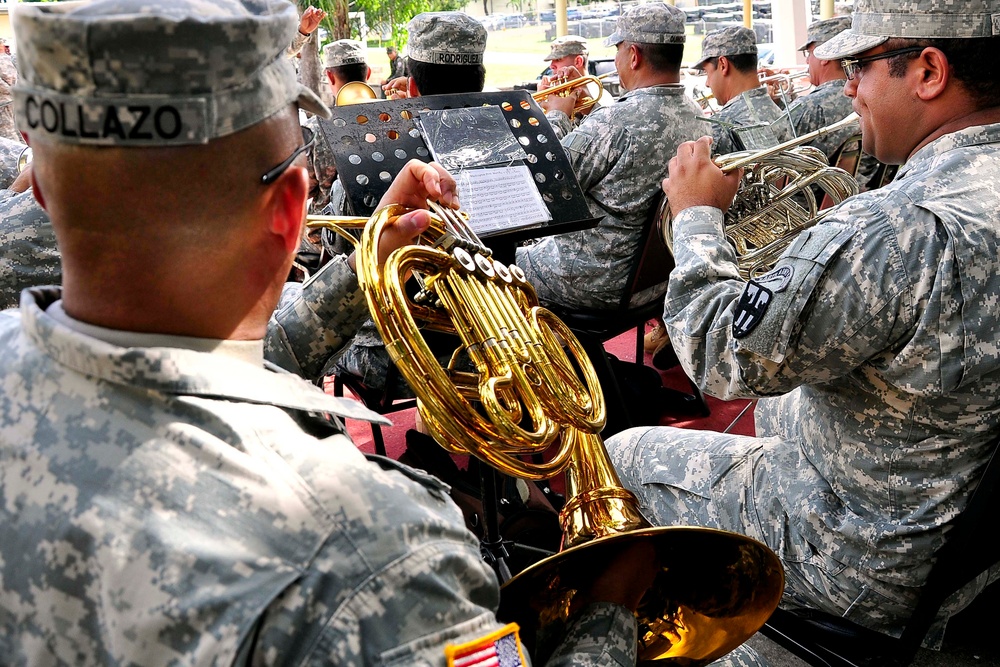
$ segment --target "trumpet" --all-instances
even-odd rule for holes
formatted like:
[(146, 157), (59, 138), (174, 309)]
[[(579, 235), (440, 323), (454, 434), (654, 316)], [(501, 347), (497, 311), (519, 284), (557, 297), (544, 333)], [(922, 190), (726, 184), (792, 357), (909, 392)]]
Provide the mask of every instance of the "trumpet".
[(575, 115), (582, 115), (590, 112), (597, 103), (603, 92), (602, 79), (617, 72), (609, 72), (598, 76), (585, 75), (571, 80), (565, 80), (552, 87), (533, 93), (532, 97), (536, 102), (540, 102), (553, 95), (564, 97), (571, 95), (574, 89), (584, 87), (584, 93), (578, 98), (573, 110)]

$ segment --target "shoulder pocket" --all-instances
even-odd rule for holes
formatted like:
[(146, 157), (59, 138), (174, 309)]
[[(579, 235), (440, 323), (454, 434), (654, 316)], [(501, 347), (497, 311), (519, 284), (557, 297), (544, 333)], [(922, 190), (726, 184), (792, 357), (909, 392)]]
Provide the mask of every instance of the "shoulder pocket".
[(791, 336), (799, 322), (815, 289), (829, 262), (855, 233), (853, 229), (837, 223), (817, 225), (800, 233), (778, 261), (777, 267), (786, 267), (792, 273), (788, 283), (779, 291), (774, 292), (766, 312), (761, 314), (759, 324), (747, 335), (739, 339), (738, 346), (778, 363), (784, 359)]
[(578, 153), (585, 153), (592, 140), (591, 135), (578, 131), (574, 131), (566, 136), (562, 142), (565, 149), (571, 151)]

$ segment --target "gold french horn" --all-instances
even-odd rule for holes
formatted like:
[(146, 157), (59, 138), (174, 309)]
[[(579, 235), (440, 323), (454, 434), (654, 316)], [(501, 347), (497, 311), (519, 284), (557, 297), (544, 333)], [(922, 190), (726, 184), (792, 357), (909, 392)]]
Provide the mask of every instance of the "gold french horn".
[[(565, 618), (576, 594), (592, 576), (592, 563), (636, 540), (650, 540), (658, 550), (660, 573), (639, 607), (641, 661), (670, 660), (686, 665), (705, 665), (733, 649), (758, 630), (777, 605), (783, 589), (783, 572), (777, 557), (763, 545), (747, 537), (719, 530), (691, 527), (653, 528), (640, 514), (635, 497), (621, 486), (599, 435), (605, 420), (605, 404), (597, 376), (579, 341), (555, 315), (539, 305), (534, 291), (519, 268), (495, 260), (462, 215), (430, 202), (434, 220), (417, 244), (396, 249), (380, 267), (377, 250), (382, 232), (407, 210), (395, 205), (378, 210), (366, 224), (356, 250), (358, 277), (375, 323), (397, 368), (416, 393), (421, 417), (436, 441), (449, 452), (472, 454), (506, 474), (532, 480), (544, 479), (566, 471), (568, 501), (559, 516), (564, 533), (563, 550), (516, 575), (502, 587), (500, 619), (518, 622), (527, 641), (539, 623)], [(453, 333), (460, 342), (451, 363), (443, 367), (422, 337), (423, 328)], [(403, 287), (407, 276), (414, 275), (421, 289), (411, 298)], [(467, 355), (475, 371), (458, 370), (458, 351)], [(339, 225), (339, 221), (311, 219), (310, 225)], [(531, 454), (543, 454), (542, 463), (529, 460)]]
[[(837, 132), (857, 122), (859, 115), (853, 112), (838, 122), (765, 150), (737, 152), (715, 158), (716, 163), (726, 174), (743, 167), (744, 175), (735, 199), (725, 215), (724, 224), (726, 237), (735, 249), (741, 277), (746, 280), (769, 271), (783, 252), (800, 233), (820, 221), (826, 213), (820, 210), (813, 186), (829, 195), (834, 204), (858, 193), (858, 183), (852, 175), (841, 169), (829, 165), (826, 155), (820, 149), (804, 145), (822, 136)], [(672, 215), (669, 210), (669, 201), (663, 200), (658, 218), (665, 243), (673, 253)]]

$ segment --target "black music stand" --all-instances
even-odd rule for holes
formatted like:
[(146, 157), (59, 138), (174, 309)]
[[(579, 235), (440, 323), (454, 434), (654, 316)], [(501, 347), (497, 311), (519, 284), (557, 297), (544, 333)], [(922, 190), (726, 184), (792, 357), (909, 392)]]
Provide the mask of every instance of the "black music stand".
[(601, 220), (592, 216), (571, 164), (542, 110), (527, 91), (509, 91), (427, 96), (397, 100), (377, 100), (360, 104), (332, 108), (332, 119), (322, 124), (333, 150), (339, 177), (345, 189), (352, 212), (356, 215), (370, 216), (394, 177), (411, 158), (431, 162), (431, 154), (414, 121), (421, 111), (494, 105), (501, 108), (512, 132), (528, 156), (527, 166), (553, 219), (540, 226), (490, 235), (491, 244), (512, 244), (529, 239), (594, 227)]

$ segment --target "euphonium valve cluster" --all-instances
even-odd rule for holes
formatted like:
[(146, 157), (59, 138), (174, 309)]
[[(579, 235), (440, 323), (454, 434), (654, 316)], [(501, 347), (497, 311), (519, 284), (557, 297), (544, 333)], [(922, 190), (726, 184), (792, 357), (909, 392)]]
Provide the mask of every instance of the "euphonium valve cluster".
[[(472, 454), (506, 474), (537, 481), (566, 471), (568, 500), (560, 515), (565, 549), (518, 574), (501, 589), (501, 620), (518, 622), (528, 637), (539, 622), (565, 618), (577, 592), (592, 574), (589, 563), (635, 540), (648, 540), (657, 548), (659, 574), (640, 606), (640, 660), (676, 660), (686, 665), (705, 665), (739, 645), (762, 625), (779, 601), (784, 582), (780, 563), (769, 549), (748, 537), (711, 529), (687, 527), (652, 528), (640, 514), (635, 496), (621, 486), (599, 435), (605, 420), (604, 398), (594, 369), (574, 334), (553, 314), (539, 305), (534, 291), (519, 268), (496, 260), (460, 213), (430, 203), (434, 221), (416, 244), (394, 250), (380, 267), (377, 251), (381, 234), (405, 209), (393, 205), (376, 212), (366, 225), (356, 252), (358, 276), (375, 323), (396, 366), (418, 396), (420, 415), (436, 441), (448, 450)], [(421, 334), (423, 328), (450, 333), (460, 341), (450, 363), (441, 365)], [(420, 288), (411, 298), (403, 285), (412, 274)]]

